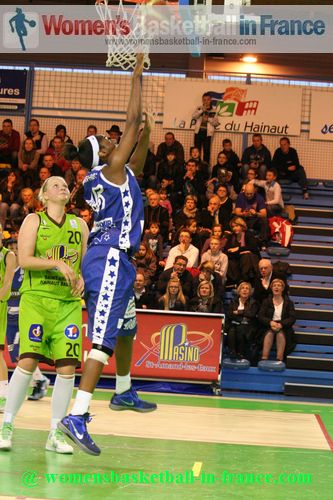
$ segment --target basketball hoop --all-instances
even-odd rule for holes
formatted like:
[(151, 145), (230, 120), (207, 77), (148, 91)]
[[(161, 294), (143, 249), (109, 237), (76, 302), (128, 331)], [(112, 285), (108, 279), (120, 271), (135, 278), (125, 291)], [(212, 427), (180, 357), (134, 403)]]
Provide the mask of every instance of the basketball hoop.
[[(128, 8), (123, 5), (123, 0), (119, 0), (118, 6), (113, 6), (113, 8), (108, 5), (108, 0), (96, 1), (95, 6), (101, 20), (105, 26), (110, 26), (109, 30), (106, 30), (105, 36), (108, 44), (108, 55), (106, 63), (106, 67), (119, 67), (126, 71), (134, 68), (136, 63), (136, 53), (137, 41), (144, 38), (147, 39), (147, 35), (142, 24), (136, 21), (141, 2), (137, 3)], [(140, 45), (140, 52), (144, 54), (144, 69), (148, 70), (150, 66), (149, 51), (149, 44)], [(124, 34), (117, 23), (120, 20), (130, 27), (128, 34)], [(115, 36), (121, 41), (121, 46), (119, 51), (115, 50)], [(109, 34), (107, 31), (112, 31)]]

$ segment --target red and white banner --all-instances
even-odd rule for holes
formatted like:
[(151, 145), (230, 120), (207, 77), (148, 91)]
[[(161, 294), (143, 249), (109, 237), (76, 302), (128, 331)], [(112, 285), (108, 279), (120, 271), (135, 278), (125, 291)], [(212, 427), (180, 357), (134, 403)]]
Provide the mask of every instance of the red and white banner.
[[(146, 310), (137, 310), (138, 332), (134, 343), (131, 373), (132, 377), (158, 379), (199, 380), (214, 381), (218, 379), (221, 347), (221, 338), (224, 319), (224, 315), (196, 313), (181, 313)], [(87, 336), (87, 312), (83, 309), (83, 361), (90, 350), (90, 343)], [(103, 375), (115, 375), (115, 361), (113, 356), (103, 370)], [(40, 369), (47, 371), (54, 371), (54, 367), (40, 363)], [(5, 356), (9, 368), (15, 368), (14, 364), (10, 362), (7, 350)], [(81, 367), (77, 372), (81, 374), (84, 364), (84, 360)]]

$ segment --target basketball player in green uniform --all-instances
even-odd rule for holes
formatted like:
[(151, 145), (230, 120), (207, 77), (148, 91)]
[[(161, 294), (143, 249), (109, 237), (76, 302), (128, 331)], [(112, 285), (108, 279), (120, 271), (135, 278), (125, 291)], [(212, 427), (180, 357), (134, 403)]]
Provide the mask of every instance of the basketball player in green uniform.
[(3, 412), (5, 406), (8, 388), (8, 370), (3, 356), (7, 325), (7, 302), (10, 296), (12, 283), (16, 265), (16, 258), (14, 253), (2, 246), (2, 228), (0, 223), (0, 412)]
[(20, 353), (18, 364), (10, 381), (2, 428), (0, 432), (0, 450), (10, 450), (12, 445), (13, 421), (24, 400), (33, 372), (39, 361), (55, 364), (57, 373), (52, 398), (52, 412), (51, 429), (46, 445), (47, 450), (62, 453), (72, 453), (73, 449), (65, 440), (63, 434), (57, 428), (58, 422), (66, 415), (74, 385), (75, 367), (79, 365), (81, 360), (81, 340), (82, 321), (81, 298), (84, 286), (80, 273), (81, 262), (86, 249), (88, 230), (86, 223), (81, 219), (65, 213), (65, 207), (69, 197), (69, 190), (63, 178), (54, 176), (45, 181), (40, 191), (40, 198), (47, 210), (27, 216), (19, 232), (18, 249), (19, 264), (24, 270), (19, 313)]

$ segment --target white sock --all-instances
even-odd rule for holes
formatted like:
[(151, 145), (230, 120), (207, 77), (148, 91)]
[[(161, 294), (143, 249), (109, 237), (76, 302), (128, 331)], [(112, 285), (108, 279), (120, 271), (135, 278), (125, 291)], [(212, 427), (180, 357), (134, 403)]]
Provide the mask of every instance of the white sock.
[(1, 380), (0, 383), (0, 397), (5, 398), (7, 398), (8, 394), (8, 380)]
[(40, 381), (44, 380), (45, 377), (44, 376), (40, 370), (38, 366), (37, 366), (33, 373), (33, 382)]
[(75, 376), (73, 375), (63, 375), (57, 374), (52, 395), (51, 407), (52, 409), (51, 430), (57, 429), (57, 424), (66, 416), (68, 408), (72, 395), (74, 386)]
[(89, 407), (92, 396), (92, 393), (87, 392), (82, 390), (78, 390), (74, 404), (73, 408), (71, 412), (72, 415), (82, 415), (88, 412)]
[(130, 389), (131, 385), (131, 380), (130, 373), (128, 373), (128, 374), (124, 376), (118, 376), (120, 375), (116, 374), (116, 394), (120, 394), (125, 392)]
[(17, 366), (12, 375), (9, 385), (8, 392), (8, 396), (6, 402), (4, 413), (4, 423), (12, 423), (25, 399), (28, 388), (32, 377), (32, 373), (25, 370)]

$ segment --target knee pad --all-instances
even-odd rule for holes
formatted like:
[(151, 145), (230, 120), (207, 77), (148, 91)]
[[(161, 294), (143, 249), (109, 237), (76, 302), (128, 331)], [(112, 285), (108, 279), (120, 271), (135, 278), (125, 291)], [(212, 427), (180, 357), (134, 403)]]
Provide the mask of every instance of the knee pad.
[(89, 353), (87, 359), (92, 359), (99, 362), (104, 363), (102, 364), (107, 364), (108, 360), (110, 356), (109, 354), (100, 350), (93, 348)]

